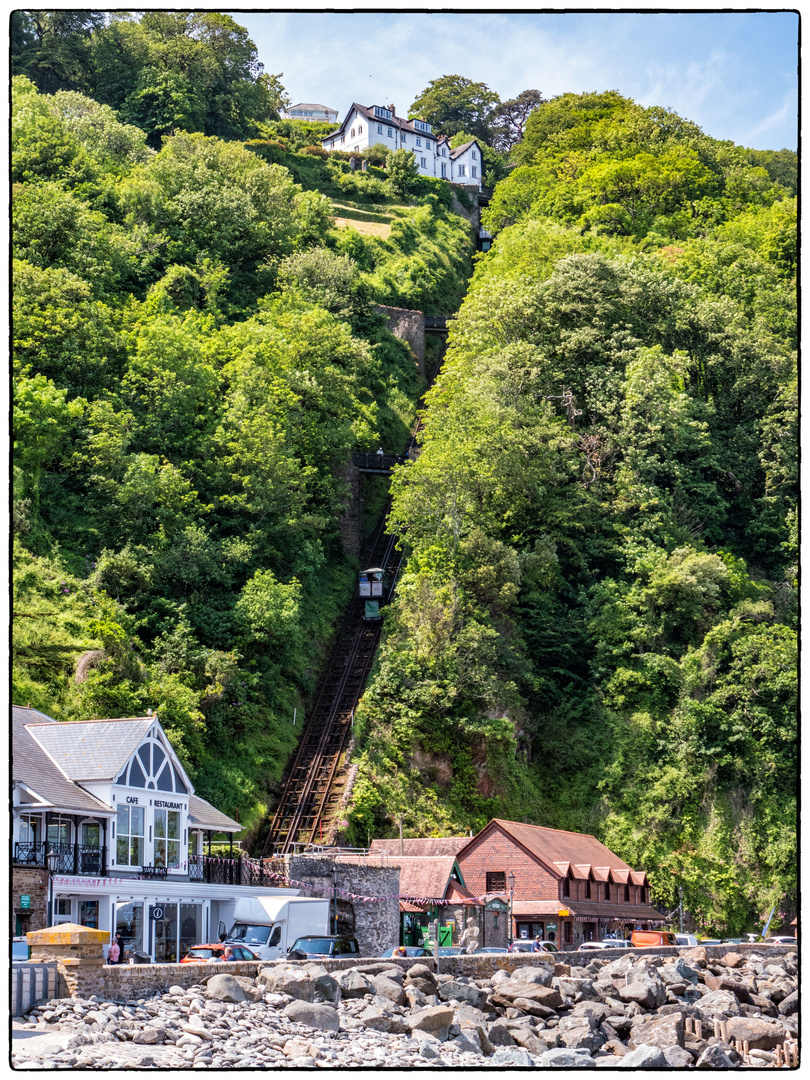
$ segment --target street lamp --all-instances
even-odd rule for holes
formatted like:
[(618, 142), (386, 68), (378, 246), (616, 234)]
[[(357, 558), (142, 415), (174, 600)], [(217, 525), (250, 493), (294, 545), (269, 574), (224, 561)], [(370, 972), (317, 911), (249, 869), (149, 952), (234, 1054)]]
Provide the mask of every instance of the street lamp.
[(510, 897), (509, 922), (508, 933), (508, 943), (510, 947), (513, 940), (513, 897), (515, 878), (514, 872), (510, 871), (508, 878)]
[(57, 853), (52, 849), (46, 854), (46, 859), (48, 874), (49, 885), (48, 894), (48, 926), (52, 926), (54, 917), (53, 908), (53, 878), (54, 868), (57, 858)]
[(333, 896), (333, 921), (334, 925), (333, 932), (336, 936), (338, 923), (337, 914), (337, 866), (334, 862), (332, 872)]
[(680, 904), (679, 902), (679, 932), (683, 934), (683, 887), (678, 888)]

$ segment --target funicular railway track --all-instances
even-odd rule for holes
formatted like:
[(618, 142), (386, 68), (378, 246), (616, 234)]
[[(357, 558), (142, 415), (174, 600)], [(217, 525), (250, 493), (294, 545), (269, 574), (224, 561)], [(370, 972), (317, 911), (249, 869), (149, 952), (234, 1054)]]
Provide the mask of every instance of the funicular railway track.
[[(284, 787), (261, 856), (286, 854), (297, 843), (315, 843), (327, 839), (333, 819), (341, 801), (345, 771), (339, 774), (341, 762), (350, 741), (353, 715), (364, 689), (380, 639), (381, 623), (364, 620), (364, 603), (356, 592), (343, 620), (331, 657), (320, 683), (315, 701), (295, 755), (285, 775)], [(404, 556), (396, 548), (397, 536), (386, 531), (387, 509), (383, 522), (364, 557), (365, 565), (384, 568), (388, 583), (385, 599), (391, 599)]]

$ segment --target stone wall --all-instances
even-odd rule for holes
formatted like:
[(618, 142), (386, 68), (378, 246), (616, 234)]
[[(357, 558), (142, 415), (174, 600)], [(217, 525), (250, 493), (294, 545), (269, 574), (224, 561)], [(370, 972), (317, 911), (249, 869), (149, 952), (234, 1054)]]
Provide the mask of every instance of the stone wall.
[[(254, 977), (264, 968), (299, 964), (303, 966), (310, 961), (274, 961), (186, 964), (102, 965), (100, 972), (103, 990), (94, 990), (108, 1000), (131, 1001), (150, 996), (155, 991), (164, 991), (173, 986), (187, 987), (204, 984), (214, 974), (229, 973)], [(465, 975), (474, 978), (487, 978), (499, 969), (512, 972), (523, 966), (535, 966), (540, 958), (530, 953), (490, 953), (439, 958), (439, 971), (444, 974)], [(572, 967), (584, 967), (594, 958), (615, 959), (628, 953), (635, 958), (641, 955), (678, 955), (690, 951), (681, 947), (659, 947), (659, 948), (558, 953), (554, 955), (555, 966), (563, 975)], [(796, 952), (796, 946), (763, 946), (725, 945), (705, 947), (708, 958), (719, 958), (732, 951), (745, 955), (755, 952), (768, 957), (779, 957)], [(315, 961), (331, 972), (382, 962), (378, 958), (368, 957), (325, 958)], [(384, 960), (406, 971), (415, 964), (435, 965), (431, 958), (395, 958)]]
[(105, 991), (102, 971), (105, 965), (102, 945), (109, 944), (110, 932), (97, 930), (76, 924), (66, 923), (31, 932), (26, 935), (30, 950), (32, 962), (47, 963), (56, 963), (59, 974), (64, 980), (68, 997), (87, 998)]
[[(12, 874), (11, 919), (10, 935), (15, 936), (15, 920), (17, 915), (28, 916), (28, 926), (26, 932), (41, 929), (47, 925), (48, 880), (47, 869), (35, 867), (14, 867)], [(30, 908), (22, 908), (20, 901), (21, 895), (28, 895), (30, 899)]]
[[(338, 897), (338, 927), (340, 932), (356, 936), (362, 956), (379, 956), (382, 952), (399, 944), (399, 867), (384, 867), (368, 865), (364, 862), (350, 862), (342, 858), (337, 861), (338, 870), (337, 887), (340, 892), (347, 892), (361, 896), (381, 896), (387, 898), (376, 902), (364, 902)], [(321, 897), (330, 897), (332, 893), (332, 870), (335, 862), (328, 858), (304, 856), (290, 856), (288, 862), (288, 873), (291, 880), (312, 883), (311, 895)]]
[(379, 305), (375, 308), (386, 317), (388, 322), (388, 328), (394, 336), (408, 343), (416, 359), (420, 374), (425, 375), (425, 343), (424, 312)]

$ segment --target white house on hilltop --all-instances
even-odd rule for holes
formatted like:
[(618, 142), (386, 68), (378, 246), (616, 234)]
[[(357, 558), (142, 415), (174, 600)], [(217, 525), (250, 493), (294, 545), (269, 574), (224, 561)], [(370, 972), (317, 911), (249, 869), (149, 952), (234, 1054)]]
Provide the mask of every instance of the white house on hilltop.
[(452, 149), (446, 136), (435, 136), (429, 123), (418, 119), (410, 120), (396, 116), (395, 106), (364, 106), (353, 103), (341, 125), (322, 140), (322, 147), (329, 151), (340, 150), (352, 153), (359, 153), (379, 142), (391, 150), (406, 149), (414, 155), (419, 175), (435, 177), (466, 186), (482, 187), (483, 160), (482, 147), (476, 139)]
[(281, 119), (295, 119), (324, 122), (335, 124), (339, 114), (337, 110), (321, 104), (313, 103), (297, 103), (279, 112)]

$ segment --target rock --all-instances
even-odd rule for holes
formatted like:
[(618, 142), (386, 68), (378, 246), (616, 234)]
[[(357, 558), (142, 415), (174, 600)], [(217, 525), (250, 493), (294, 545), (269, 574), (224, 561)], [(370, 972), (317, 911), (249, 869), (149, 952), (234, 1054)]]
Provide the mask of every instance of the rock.
[(500, 1065), (513, 1064), (525, 1068), (532, 1068), (534, 1063), (531, 1057), (527, 1052), (516, 1047), (506, 1047), (497, 1050), (490, 1060), (492, 1065)]
[(428, 1032), (443, 1041), (447, 1036), (454, 1017), (453, 1010), (446, 1006), (440, 1005), (438, 1006), (430, 1006), (412, 1013), (405, 1017), (405, 1022), (411, 1031), (420, 1030)]
[(564, 1047), (575, 1049), (584, 1049), (592, 1053), (600, 1048), (605, 1040), (592, 1020), (586, 1016), (569, 1016), (561, 1019), (557, 1027), (560, 1044)]
[(428, 997), (436, 994), (437, 990), (437, 985), (433, 979), (429, 979), (421, 978), (407, 978), (404, 985), (406, 992), (410, 989), (416, 989)]
[(472, 1008), (482, 1009), (486, 1006), (487, 994), (479, 987), (472, 983), (463, 983), (456, 980), (452, 980), (442, 983), (438, 990), (438, 996), (442, 1001), (456, 1000), (469, 1004)]
[(234, 976), (230, 974), (224, 973), (212, 976), (208, 981), (206, 987), (206, 997), (214, 1000), (228, 1002), (245, 1002), (245, 995), (242, 987)]
[(587, 1054), (581, 1054), (567, 1048), (557, 1048), (546, 1051), (540, 1059), (540, 1067), (545, 1068), (585, 1068), (596, 1067), (592, 1057)]
[(295, 1023), (299, 1023), (318, 1030), (331, 1031), (337, 1032), (340, 1028), (340, 1020), (337, 1010), (331, 1006), (317, 1003), (312, 1003), (301, 1000), (295, 1000), (286, 1006), (283, 1012), (286, 1017)]
[(518, 984), (531, 983), (545, 986), (549, 986), (555, 973), (552, 967), (544, 965), (540, 967), (528, 966), (518, 968), (509, 978), (510, 983)]
[(558, 1009), (563, 1003), (563, 998), (557, 989), (538, 984), (525, 984), (519, 985), (519, 993), (514, 992), (516, 988), (511, 986), (507, 989), (501, 989), (496, 996), (503, 1000), (510, 1001), (517, 997), (534, 1002), (554, 1010)]
[(511, 1032), (503, 1020), (498, 1020), (491, 1024), (487, 1033), (490, 1042), (493, 1047), (499, 1046), (504, 1047), (512, 1046), (516, 1043)]
[(335, 980), (340, 989), (342, 998), (347, 999), (363, 998), (367, 994), (373, 992), (371, 979), (353, 969), (336, 972)]
[(668, 1064), (672, 1068), (684, 1069), (691, 1066), (694, 1062), (692, 1055), (682, 1047), (678, 1046), (668, 1046), (662, 1048), (664, 1056)]
[(512, 1028), (511, 1033), (516, 1044), (531, 1053), (538, 1054), (546, 1053), (547, 1048), (546, 1044), (536, 1036), (530, 1028), (527, 1027), (523, 1028)]
[(735, 952), (730, 952), (721, 958), (722, 963), (731, 968), (737, 968), (742, 966), (745, 961), (743, 956)]
[(371, 986), (374, 994), (378, 995), (398, 1005), (406, 1005), (408, 1001), (407, 995), (400, 983), (383, 975), (379, 975), (371, 977)]
[(741, 1016), (741, 1011), (736, 995), (727, 990), (717, 990), (702, 996), (697, 1006), (702, 1016), (712, 1018), (726, 1016)]
[(667, 964), (663, 964), (658, 970), (658, 977), (667, 985), (671, 985), (686, 982), (694, 985), (698, 983), (699, 977), (697, 970), (689, 966), (682, 957), (678, 957), (673, 963)]
[(623, 1044), (619, 1039), (609, 1039), (602, 1045), (601, 1050), (609, 1053), (618, 1057), (623, 1057), (629, 1052), (628, 1047)]
[(603, 1002), (593, 1001), (582, 1001), (575, 1005), (573, 1009), (569, 1015), (578, 1015), (587, 1016), (597, 1025), (601, 1024), (612, 1012), (611, 1008)]
[(740, 1044), (746, 1040), (751, 1048), (766, 1050), (771, 1050), (784, 1041), (784, 1033), (779, 1024), (763, 1020), (739, 1016), (741, 1017), (731, 1017), (727, 1022), (727, 1033), (729, 1039), (733, 1038)]
[(469, 1053), (478, 1055), (482, 1055), (483, 1051), (474, 1031), (463, 1032), (446, 1043), (448, 1047), (462, 1053)]
[(419, 1050), (420, 1056), (430, 1059), (434, 1059), (441, 1058), (441, 1052), (438, 1046), (436, 1046), (432, 1041), (424, 1041)]
[(780, 1000), (778, 1006), (778, 1010), (782, 1015), (791, 1016), (795, 1014), (798, 1010), (799, 1004), (798, 992), (797, 990)]
[(428, 1003), (428, 997), (420, 990), (413, 986), (406, 985), (404, 992), (405, 992), (406, 998), (408, 1005), (411, 1009), (425, 1007)]
[(721, 1045), (715, 1043), (707, 1046), (696, 1062), (696, 1068), (735, 1068), (735, 1063)]
[(326, 1001), (337, 1004), (341, 997), (337, 980), (320, 964), (311, 963), (305, 965), (303, 969), (314, 983), (317, 993)]
[(370, 1007), (358, 1016), (360, 1021), (367, 1029), (393, 1034), (408, 1034), (410, 1030), (402, 1018), (378, 1008)]
[(675, 1046), (683, 1047), (684, 1037), (684, 1018), (682, 1013), (673, 1013), (663, 1016), (654, 1014), (649, 1017), (639, 1018), (639, 1022), (633, 1024), (630, 1037), (628, 1041), (628, 1046), (631, 1050), (643, 1045), (663, 1048)]
[(647, 1009), (651, 1009), (655, 1007), (656, 1001), (656, 997), (652, 988), (647, 983), (639, 982), (634, 982), (626, 986), (619, 987), (618, 992), (619, 998), (624, 1002), (634, 1002)]
[(488, 1036), (488, 1024), (487, 1019), (483, 1012), (466, 1005), (462, 1005), (455, 1011), (455, 1022), (458, 1026), (461, 1033), (478, 1042), (482, 1053), (487, 1056), (493, 1054), (493, 1047)]
[(626, 1068), (668, 1068), (669, 1064), (663, 1050), (657, 1046), (640, 1045), (632, 1050), (617, 1062), (617, 1067)]
[(146, 1045), (155, 1045), (163, 1041), (163, 1032), (154, 1027), (148, 1026), (134, 1033), (132, 1043)]
[(544, 1019), (557, 1015), (555, 1010), (528, 999), (519, 997), (512, 1000), (512, 1008), (521, 1012)]

